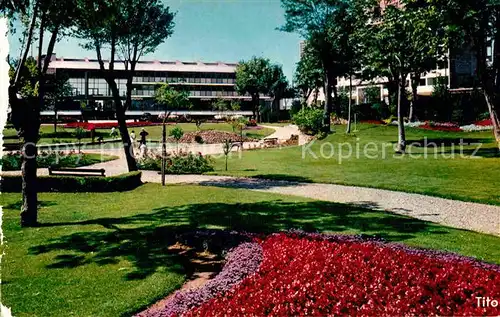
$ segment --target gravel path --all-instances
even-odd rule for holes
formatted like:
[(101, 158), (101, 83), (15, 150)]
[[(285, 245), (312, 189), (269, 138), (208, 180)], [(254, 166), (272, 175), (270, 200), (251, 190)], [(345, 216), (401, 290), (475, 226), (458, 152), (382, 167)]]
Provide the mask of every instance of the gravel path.
[[(167, 175), (167, 183), (174, 184), (185, 183), (219, 187), (240, 188), (251, 190), (297, 196), (332, 202), (352, 204), (371, 209), (391, 212), (441, 224), (448, 226), (500, 236), (500, 206), (495, 206), (452, 200), (416, 194), (377, 189), (329, 184), (309, 183), (299, 183), (283, 181), (275, 181), (259, 179), (239, 178), (224, 176), (192, 175)], [(146, 171), (143, 175), (143, 180), (149, 182), (160, 182), (160, 176), (155, 172)]]

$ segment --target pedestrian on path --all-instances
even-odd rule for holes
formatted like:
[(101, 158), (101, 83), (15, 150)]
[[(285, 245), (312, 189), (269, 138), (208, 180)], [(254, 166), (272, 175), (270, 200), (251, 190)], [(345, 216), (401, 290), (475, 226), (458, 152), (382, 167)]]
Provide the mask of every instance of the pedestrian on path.
[(116, 133), (116, 129), (117, 128), (113, 127), (111, 129), (110, 137), (112, 138), (116, 137), (117, 131)]
[(130, 136), (132, 143), (133, 148), (135, 148), (136, 144), (136, 135), (134, 130), (132, 130)]
[(150, 133), (146, 132), (144, 128), (142, 128), (140, 134), (141, 137), (140, 144), (144, 144), (145, 146), (146, 142), (146, 138), (149, 134)]

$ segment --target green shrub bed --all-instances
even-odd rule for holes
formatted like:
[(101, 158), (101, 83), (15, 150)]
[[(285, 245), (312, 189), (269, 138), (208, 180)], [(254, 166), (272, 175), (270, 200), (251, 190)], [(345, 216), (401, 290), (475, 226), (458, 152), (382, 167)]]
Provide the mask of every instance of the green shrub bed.
[[(115, 176), (107, 177), (92, 177), (70, 176), (39, 176), (37, 179), (37, 192), (103, 192), (126, 191), (134, 189), (141, 185), (141, 171), (136, 171)], [(0, 190), (3, 192), (21, 192), (22, 184), (22, 179), (20, 175), (13, 176), (9, 175), (7, 176), (2, 176), (0, 182)]]
[[(214, 171), (213, 163), (208, 156), (204, 156), (200, 153), (196, 154), (188, 153), (182, 151), (178, 153), (167, 155), (165, 173), (168, 174), (202, 174), (208, 172)], [(139, 168), (143, 170), (152, 170), (161, 171), (161, 161), (162, 157), (161, 154), (155, 153), (148, 153), (146, 157), (139, 159), (138, 164)]]
[[(51, 166), (56, 167), (61, 167), (72, 168), (86, 166), (111, 160), (116, 158), (111, 156), (102, 156), (99, 154), (88, 154), (72, 152), (68, 153), (52, 151), (51, 152), (43, 151), (37, 155), (37, 164), (38, 168), (47, 168)], [(5, 153), (1, 159), (2, 171), (13, 171), (21, 169), (22, 159), (21, 152)]]

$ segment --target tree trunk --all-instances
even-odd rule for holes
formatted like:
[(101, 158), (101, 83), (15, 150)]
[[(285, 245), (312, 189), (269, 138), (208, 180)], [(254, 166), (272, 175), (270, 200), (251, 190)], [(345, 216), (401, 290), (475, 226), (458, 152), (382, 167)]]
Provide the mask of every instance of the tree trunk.
[(315, 106), (317, 105), (319, 90), (317, 87), (314, 92), (314, 101), (313, 99), (314, 103), (314, 107)]
[(398, 89), (397, 106), (398, 128), (398, 149), (397, 147), (398, 152), (403, 153), (405, 152), (406, 148), (406, 142), (405, 133), (404, 120), (402, 110), (402, 95), (404, 92), (404, 77), (402, 77), (401, 82), (398, 83)]
[(257, 122), (259, 123), (261, 122), (260, 113), (260, 98), (259, 94), (253, 94), (252, 97), (253, 110), (253, 114)]
[[(119, 126), (119, 129), (122, 140), (123, 145), (128, 168), (129, 172), (136, 171), (138, 170), (136, 161), (134, 155), (133, 148), (128, 130), (126, 124), (126, 115), (125, 117), (126, 106), (123, 106), (119, 95), (119, 91), (114, 78), (108, 80), (108, 84), (112, 92), (113, 97), (115, 104), (117, 121)], [(129, 81), (127, 81), (127, 85), (129, 85)], [(127, 92), (129, 90), (127, 86)]]
[(418, 95), (417, 91), (418, 83), (420, 78), (420, 74), (413, 74), (412, 79), (411, 77), (412, 91), (412, 101), (410, 105), (409, 114), (408, 118), (409, 118), (410, 123), (414, 121), (414, 111), (418, 99)]
[(352, 75), (350, 75), (349, 78), (349, 93), (348, 110), (347, 127), (346, 132), (347, 134), (351, 133), (351, 116), (352, 98)]
[[(55, 111), (54, 118), (54, 133), (57, 134), (57, 107), (55, 102), (54, 104), (54, 113)], [(56, 136), (57, 138), (57, 135)]]
[(486, 102), (487, 102), (488, 108), (492, 122), (493, 128), (493, 133), (499, 149), (500, 151), (500, 121), (499, 117), (498, 110), (496, 107), (495, 99), (492, 95), (492, 94), (484, 90), (484, 94)]
[(22, 196), (21, 223), (21, 227), (32, 227), (37, 225), (37, 210), (38, 206), (37, 191), (37, 164), (36, 160), (37, 152), (36, 141), (37, 137), (34, 137), (33, 133), (29, 133), (32, 135), (25, 135), (24, 142), (22, 149), (22, 164), (21, 168), (22, 176)]
[(37, 107), (36, 100), (27, 101), (23, 99), (18, 99), (14, 91), (15, 89), (11, 87), (9, 97), (12, 109), (12, 114), (13, 122), (16, 122), (16, 128), (19, 132), (18, 135), (22, 138), (23, 142), (21, 149), (22, 163), (21, 169), (22, 175), (22, 194), (21, 227), (31, 227), (37, 225), (37, 210), (38, 206), (37, 193), (37, 164), (36, 160), (37, 154), (37, 149), (36, 144), (38, 140), (38, 136), (40, 123), (39, 116), (39, 108)]
[(324, 90), (325, 98), (324, 110), (323, 121), (323, 132), (328, 133), (330, 132), (331, 128), (331, 122), (330, 117), (332, 106), (332, 99), (331, 92), (332, 94), (331, 86), (332, 82), (329, 80), (331, 79), (328, 71), (325, 71), (326, 75), (325, 76)]
[(332, 90), (334, 97), (333, 101), (334, 111), (337, 118), (340, 118), (341, 116), (341, 106), (338, 94), (337, 85), (337, 78), (331, 78), (330, 81), (332, 84)]
[(134, 155), (133, 148), (126, 124), (126, 120), (125, 111), (124, 107), (121, 104), (121, 100), (116, 101), (115, 99), (115, 103), (118, 101), (116, 108), (117, 119), (119, 126), (119, 130), (121, 135), (125, 153), (127, 164), (129, 172), (136, 171), (138, 170), (136, 161)]

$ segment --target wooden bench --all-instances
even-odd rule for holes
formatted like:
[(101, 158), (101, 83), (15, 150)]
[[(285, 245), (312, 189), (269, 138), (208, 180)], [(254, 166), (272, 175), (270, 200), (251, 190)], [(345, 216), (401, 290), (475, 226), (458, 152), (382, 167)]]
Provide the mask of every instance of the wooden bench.
[(72, 168), (64, 168), (54, 167), (50, 167), (48, 168), (49, 172), (49, 175), (73, 176), (85, 177), (90, 176), (104, 177), (105, 175), (105, 169), (94, 169)]
[(278, 138), (264, 138), (264, 144), (267, 145), (276, 145), (278, 142)]

